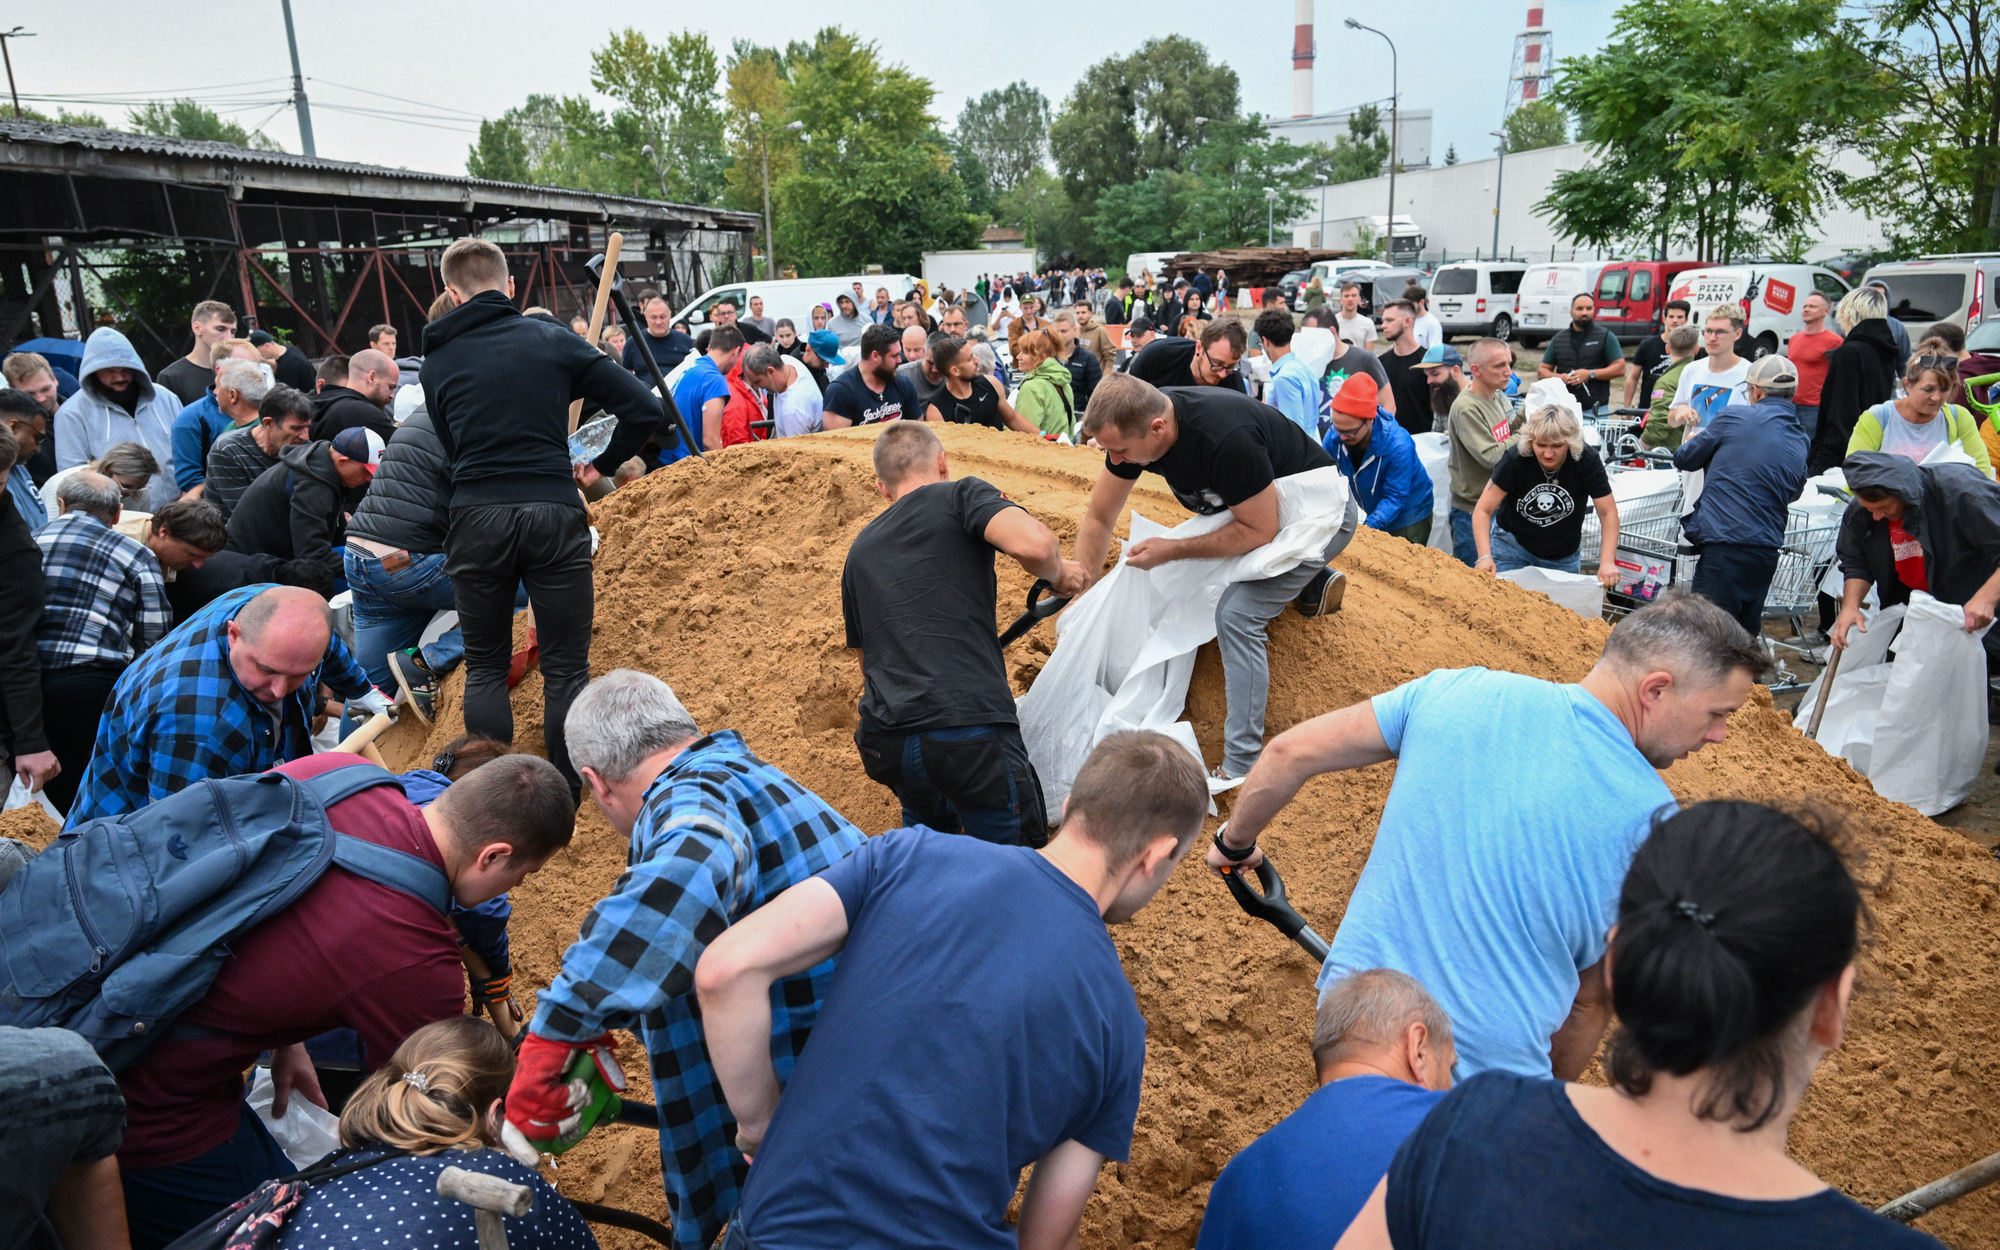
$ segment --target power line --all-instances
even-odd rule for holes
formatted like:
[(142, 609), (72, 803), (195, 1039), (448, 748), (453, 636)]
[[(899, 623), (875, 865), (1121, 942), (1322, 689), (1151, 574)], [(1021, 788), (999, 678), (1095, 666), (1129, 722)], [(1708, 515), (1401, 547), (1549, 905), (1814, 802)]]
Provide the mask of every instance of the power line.
[(476, 121), (486, 120), (485, 115), (433, 104), (428, 102), (384, 93), (313, 76), (309, 81), (323, 83), (330, 86), (407, 104), (415, 105), (441, 113), (457, 114), (461, 117)]

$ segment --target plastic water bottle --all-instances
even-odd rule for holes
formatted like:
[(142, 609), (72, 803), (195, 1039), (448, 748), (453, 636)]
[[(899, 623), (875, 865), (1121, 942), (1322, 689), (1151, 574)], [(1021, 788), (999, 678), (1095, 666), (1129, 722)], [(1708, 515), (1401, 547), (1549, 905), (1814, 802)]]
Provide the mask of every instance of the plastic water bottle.
[(573, 466), (580, 467), (597, 459), (608, 449), (617, 425), (617, 419), (612, 416), (605, 416), (584, 424), (568, 438), (569, 451)]

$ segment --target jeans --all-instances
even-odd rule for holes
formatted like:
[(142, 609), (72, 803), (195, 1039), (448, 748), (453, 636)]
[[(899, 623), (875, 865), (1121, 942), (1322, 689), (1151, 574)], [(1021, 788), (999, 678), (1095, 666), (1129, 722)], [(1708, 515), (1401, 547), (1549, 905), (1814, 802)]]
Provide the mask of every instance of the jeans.
[[(389, 653), (414, 648), (436, 613), (455, 609), (454, 585), (445, 570), (446, 556), (442, 553), (411, 555), (409, 565), (395, 572), (384, 571), (382, 559), (352, 545), (344, 550), (344, 568), (353, 597), (353, 622), (356, 656), (376, 687), (394, 691), (394, 681), (385, 659)], [(465, 655), (462, 632), (456, 625), (422, 648), (424, 663), (440, 677), (459, 664)], [(524, 587), (515, 598), (516, 610), (529, 605)]]
[(1269, 579), (1233, 583), (1224, 590), (1216, 609), (1217, 642), (1225, 678), (1226, 702), (1223, 767), (1231, 776), (1245, 776), (1259, 759), (1263, 745), (1269, 682), (1267, 626), (1320, 571), (1351, 542), (1360, 521), (1357, 506), (1351, 495), (1345, 520), (1319, 557)]
[(1705, 543), (1700, 548), (1701, 558), (1691, 582), (1692, 592), (1708, 599), (1737, 620), (1753, 638), (1761, 634), (1763, 606), (1779, 560), (1779, 549), (1730, 543)]
[(288, 1176), (298, 1171), (245, 1102), (239, 1102), (239, 1128), (228, 1141), (193, 1159), (163, 1167), (121, 1170), (131, 1250), (159, 1250), (246, 1196), (266, 1180)]
[(1471, 512), (1454, 507), (1449, 510), (1448, 519), (1451, 534), (1453, 555), (1462, 563), (1468, 567), (1475, 565), (1478, 559), (1473, 533)]
[(964, 833), (991, 843), (1039, 847), (1046, 844), (1049, 825), (1042, 791), (1016, 725), (1000, 724), (933, 729), (904, 734), (880, 731), (865, 723), (854, 734), (866, 774), (898, 795), (904, 826), (922, 825), (943, 833)]
[(1547, 559), (1533, 555), (1510, 534), (1495, 523), (1490, 534), (1490, 550), (1495, 561), (1496, 572), (1506, 572), (1531, 567), (1574, 573), (1580, 573), (1580, 549), (1563, 559)]
[(1816, 436), (1818, 417), (1819, 405), (1801, 405), (1794, 406), (1799, 421), (1808, 439), (1809, 445)]
[(544, 698), (544, 740), (547, 757), (562, 773), (576, 796), (582, 786), (567, 754), (563, 723), (571, 704), (587, 683), (595, 598), (587, 514), (578, 504), (538, 503), (470, 506), (451, 510), (445, 569), (451, 580), (463, 638), (467, 673), (464, 702), (466, 732), (512, 743), (513, 717), (506, 681), (512, 656), (512, 629), (518, 589), (524, 585), (535, 615)]
[(43, 671), (41, 681), (45, 732), (50, 748), (60, 763), (60, 774), (45, 785), (45, 794), (58, 811), (67, 814), (91, 758), (101, 717), (116, 682), (127, 666), (120, 661), (95, 661), (64, 668)]

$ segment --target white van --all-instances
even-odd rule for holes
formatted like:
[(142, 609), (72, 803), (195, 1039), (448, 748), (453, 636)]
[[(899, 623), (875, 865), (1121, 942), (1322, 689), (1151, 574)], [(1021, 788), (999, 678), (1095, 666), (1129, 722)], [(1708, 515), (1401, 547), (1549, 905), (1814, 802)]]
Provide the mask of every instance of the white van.
[(1303, 312), (1307, 307), (1305, 294), (1313, 278), (1319, 279), (1328, 303), (1338, 305), (1340, 285), (1346, 281), (1355, 281), (1363, 285), (1363, 306), (1360, 311), (1365, 315), (1370, 312), (1369, 293), (1372, 288), (1367, 279), (1369, 275), (1363, 271), (1386, 270), (1394, 267), (1384, 261), (1364, 258), (1348, 258), (1314, 262), (1300, 283), (1294, 301), (1294, 310)]
[(1863, 282), (1883, 281), (1889, 292), (1889, 315), (1903, 323), (1913, 342), (1922, 339), (1936, 322), (1951, 321), (1969, 332), (1993, 317), (1994, 308), (2000, 305), (2000, 253), (1927, 255), (1916, 259), (1882, 264), (1867, 270)]
[(1575, 296), (1584, 293), (1595, 294), (1598, 279), (1607, 262), (1588, 262), (1573, 261), (1529, 265), (1521, 278), (1518, 297), (1518, 327), (1520, 341), (1529, 348), (1546, 343), (1556, 333), (1570, 324), (1569, 306)]
[(1697, 326), (1716, 305), (1734, 303), (1743, 309), (1747, 324), (1736, 350), (1741, 357), (1754, 360), (1775, 352), (1804, 326), (1800, 308), (1805, 296), (1817, 290), (1834, 305), (1852, 289), (1840, 276), (1819, 266), (1784, 263), (1754, 264), (1686, 270), (1672, 278), (1669, 299), (1687, 299), (1693, 311), (1691, 322)]
[(764, 315), (772, 320), (790, 319), (801, 336), (811, 331), (810, 308), (822, 302), (837, 308), (836, 299), (842, 293), (853, 297), (853, 285), (860, 282), (865, 298), (860, 311), (873, 301), (877, 288), (886, 288), (892, 300), (904, 300), (917, 283), (911, 275), (896, 273), (733, 283), (708, 289), (675, 314), (672, 325), (692, 334), (708, 324), (712, 307), (726, 298), (735, 304), (740, 318), (749, 316), (748, 299), (754, 296), (764, 299)]
[(1512, 334), (1518, 317), (1520, 290), (1528, 265), (1516, 262), (1463, 262), (1440, 266), (1433, 275), (1429, 291), (1430, 310), (1438, 317), (1446, 336), (1487, 335), (1506, 341)]

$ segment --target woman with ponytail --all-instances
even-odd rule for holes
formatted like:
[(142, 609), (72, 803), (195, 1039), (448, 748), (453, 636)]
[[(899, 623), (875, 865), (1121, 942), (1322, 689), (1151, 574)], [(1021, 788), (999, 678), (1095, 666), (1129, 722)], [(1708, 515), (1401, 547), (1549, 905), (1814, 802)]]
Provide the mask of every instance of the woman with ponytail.
[(1786, 1153), (1788, 1128), (1819, 1063), (1842, 1041), (1864, 908), (1830, 818), (1739, 801), (1712, 801), (1658, 819), (1625, 876), (1604, 967), (1619, 1024), (1603, 1060), (1609, 1089), (1489, 1071), (1473, 1077), (1444, 1098), (1398, 1151), (1386, 1175), (1335, 1250), (1477, 1246), (1488, 1250), (1694, 1246), (1717, 1250), (1938, 1246), (1929, 1236), (1874, 1215), (1821, 1181)]
[(281, 1250), (459, 1250), (476, 1250), (478, 1243), (473, 1208), (436, 1194), (437, 1174), (450, 1165), (533, 1188), (533, 1206), (525, 1217), (504, 1219), (510, 1250), (595, 1250), (596, 1242), (582, 1216), (543, 1178), (494, 1147), (502, 1120), (501, 1105), (515, 1066), (507, 1043), (490, 1023), (475, 1017), (455, 1017), (417, 1029), (350, 1097), (339, 1120), (344, 1162), (377, 1161), (313, 1188), (284, 1225)]

